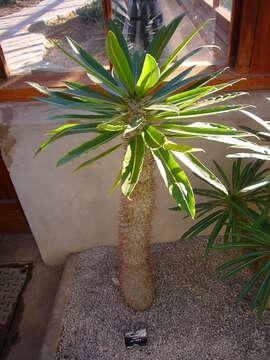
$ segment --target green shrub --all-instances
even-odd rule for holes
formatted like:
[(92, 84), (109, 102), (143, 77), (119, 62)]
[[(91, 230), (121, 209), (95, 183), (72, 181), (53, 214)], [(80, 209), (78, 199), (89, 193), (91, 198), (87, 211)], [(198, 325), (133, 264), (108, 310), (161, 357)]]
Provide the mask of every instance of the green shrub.
[(77, 14), (78, 14), (81, 21), (85, 23), (97, 23), (102, 25), (104, 24), (102, 2), (99, 0), (93, 0), (92, 2), (77, 10)]

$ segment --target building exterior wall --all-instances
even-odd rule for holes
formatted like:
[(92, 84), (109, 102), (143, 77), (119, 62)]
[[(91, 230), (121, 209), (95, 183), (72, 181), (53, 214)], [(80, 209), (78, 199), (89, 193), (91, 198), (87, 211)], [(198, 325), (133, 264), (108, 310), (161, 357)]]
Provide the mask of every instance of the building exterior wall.
[[(43, 259), (48, 264), (62, 263), (68, 254), (101, 245), (117, 245), (117, 224), (119, 200), (119, 189), (109, 198), (107, 194), (121, 166), (121, 149), (78, 173), (72, 173), (77, 161), (56, 169), (56, 161), (73, 147), (79, 144), (90, 135), (65, 137), (52, 144), (34, 160), (33, 153), (45, 138), (45, 132), (57, 126), (55, 122), (47, 120), (49, 106), (34, 102), (30, 103), (6, 103), (0, 105), (0, 143), (3, 157)], [(192, 224), (192, 220), (188, 219), (183, 220), (183, 214), (167, 210), (174, 205), (159, 175), (156, 172), (157, 186), (157, 199), (153, 231), (153, 242), (165, 242), (177, 240), (184, 231)], [(203, 146), (208, 152), (200, 154), (200, 158), (213, 168), (211, 160), (212, 156), (223, 165), (225, 172), (230, 173), (232, 160), (224, 158), (229, 148), (223, 144), (200, 141), (195, 147)], [(258, 92), (247, 98), (242, 98), (243, 103), (249, 102), (258, 105), (258, 109), (253, 111), (269, 120), (270, 108), (270, 103), (265, 92)], [(232, 125), (241, 124), (248, 126), (254, 125), (253, 121), (247, 119), (243, 114), (234, 113), (220, 116), (210, 120)], [(189, 176), (193, 186), (206, 186), (202, 182), (193, 176)]]

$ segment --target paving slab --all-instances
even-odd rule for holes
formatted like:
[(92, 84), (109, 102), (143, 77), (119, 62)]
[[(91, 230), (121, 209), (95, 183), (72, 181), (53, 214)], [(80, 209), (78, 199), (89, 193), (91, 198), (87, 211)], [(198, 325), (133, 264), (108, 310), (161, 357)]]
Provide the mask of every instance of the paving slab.
[(0, 41), (11, 75), (29, 72), (35, 69), (48, 68), (49, 64), (43, 61), (43, 57), (45, 38), (42, 34), (31, 33), (27, 31), (27, 27), (37, 22), (50, 20), (59, 16), (66, 15), (85, 5), (87, 0), (43, 0), (38, 5), (28, 8), (24, 8), (19, 12), (6, 16), (0, 18)]
[[(88, 359), (151, 360), (199, 360), (213, 359), (218, 360), (268, 360), (270, 356), (269, 342), (270, 330), (270, 314), (266, 313), (262, 321), (257, 320), (254, 314), (249, 311), (250, 299), (246, 299), (242, 304), (236, 305), (234, 301), (237, 294), (246, 281), (248, 274), (244, 274), (224, 284), (217, 279), (214, 269), (224, 258), (222, 252), (208, 259), (204, 259), (205, 239), (199, 238), (189, 241), (173, 243), (157, 244), (152, 246), (152, 254), (156, 280), (156, 301), (150, 310), (143, 312), (134, 312), (125, 305), (117, 285), (117, 251), (115, 247), (98, 247), (75, 255), (67, 264), (69, 275), (65, 277), (66, 285), (62, 282), (56, 301), (58, 308), (54, 311), (58, 316), (58, 322), (52, 321), (48, 329), (51, 344), (48, 337), (44, 344), (41, 360), (53, 359), (62, 360)], [(124, 333), (146, 327), (148, 334), (148, 344), (144, 347), (125, 349)], [(69, 289), (67, 298), (65, 289)]]

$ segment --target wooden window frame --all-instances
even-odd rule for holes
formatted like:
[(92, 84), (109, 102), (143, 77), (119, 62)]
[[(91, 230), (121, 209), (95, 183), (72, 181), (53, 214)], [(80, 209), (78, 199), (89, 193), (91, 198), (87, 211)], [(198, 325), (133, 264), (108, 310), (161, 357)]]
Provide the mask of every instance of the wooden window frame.
[[(230, 80), (240, 78), (245, 74), (246, 80), (238, 83), (233, 86), (233, 90), (249, 90), (270, 89), (270, 48), (267, 43), (270, 35), (267, 20), (267, 14), (270, 9), (270, 4), (269, 0), (258, 0), (254, 1), (246, 0), (234, 0), (233, 5), (229, 40), (228, 63), (230, 69), (222, 76), (212, 83), (219, 83), (225, 80)], [(40, 82), (46, 86), (60, 87), (63, 80), (87, 82), (84, 71), (60, 72), (44, 72), (22, 75), (12, 76), (7, 79), (8, 71), (4, 58), (0, 50), (0, 77), (5, 78), (0, 81), (0, 102), (13, 101), (28, 101), (38, 94), (37, 90), (33, 89), (26, 85), (26, 81)], [(103, 7), (106, 32), (108, 30), (108, 18), (111, 17), (111, 0), (103, 0)], [(207, 74), (219, 68), (216, 66), (208, 66), (203, 68), (199, 67), (195, 70), (199, 73), (203, 71)]]

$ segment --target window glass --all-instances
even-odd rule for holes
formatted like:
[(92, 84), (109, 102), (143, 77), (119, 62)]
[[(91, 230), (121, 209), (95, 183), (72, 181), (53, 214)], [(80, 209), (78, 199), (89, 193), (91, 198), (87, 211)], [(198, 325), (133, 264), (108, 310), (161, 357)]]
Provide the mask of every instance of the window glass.
[[(105, 32), (102, 7), (102, 0), (80, 0), (63, 2), (55, 1), (49, 7), (46, 1), (35, 0), (30, 3), (31, 7), (20, 7), (10, 8), (3, 3), (0, 8), (0, 41), (11, 75), (36, 71), (53, 71), (60, 72), (78, 69), (78, 65), (65, 56), (56, 46), (56, 43), (66, 50), (73, 53), (66, 39), (66, 35), (77, 41), (99, 61), (104, 65), (108, 65), (108, 61), (105, 46)], [(198, 53), (185, 64), (208, 65), (214, 64), (223, 65), (227, 62), (228, 37), (232, 4), (232, 0), (112, 0), (112, 12), (113, 18), (121, 28), (131, 51), (146, 49), (150, 41), (161, 26), (168, 23), (179, 14), (185, 11), (186, 15), (166, 49), (164, 56), (175, 49), (193, 30), (209, 18), (214, 18), (184, 49), (182, 55), (199, 46), (209, 44), (217, 44), (221, 49), (213, 49), (207, 48)]]
[(220, 6), (224, 7), (225, 8), (230, 11), (232, 10), (232, 0), (220, 0), (219, 3), (220, 1)]
[[(67, 57), (57, 48), (56, 43), (72, 53), (72, 51), (66, 39), (66, 35), (77, 41), (99, 61), (103, 64), (108, 64), (105, 48), (105, 33), (102, 6), (102, 0), (96, 0), (56, 1), (49, 4), (45, 1), (36, 0), (31, 2), (32, 7), (21, 7), (14, 12), (11, 12), (7, 15), (8, 6), (0, 6), (0, 13), (6, 16), (0, 17), (0, 42), (11, 74), (28, 73), (34, 71), (54, 71), (59, 72), (70, 71), (79, 67)], [(25, 0), (22, 4), (28, 4)]]
[[(230, 23), (230, 12), (232, 1), (228, 0), (223, 1), (213, 0), (135, 0), (127, 2), (122, 2), (125, 9), (123, 19), (123, 32), (129, 43), (130, 48), (146, 49), (149, 43), (158, 29), (164, 24), (167, 24), (176, 16), (184, 12), (186, 15), (169, 44), (165, 54), (175, 49), (185, 38), (191, 34), (194, 29), (210, 18), (215, 19), (205, 26), (184, 49), (182, 54), (185, 54), (191, 50), (206, 44), (211, 45), (216, 44), (221, 48), (207, 48), (198, 53), (185, 64), (208, 65), (214, 64), (219, 65), (225, 65), (227, 61), (228, 38)], [(114, 19), (117, 19), (117, 10), (114, 13)]]

